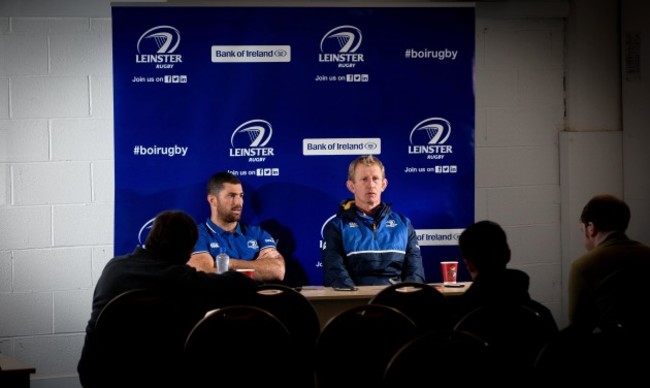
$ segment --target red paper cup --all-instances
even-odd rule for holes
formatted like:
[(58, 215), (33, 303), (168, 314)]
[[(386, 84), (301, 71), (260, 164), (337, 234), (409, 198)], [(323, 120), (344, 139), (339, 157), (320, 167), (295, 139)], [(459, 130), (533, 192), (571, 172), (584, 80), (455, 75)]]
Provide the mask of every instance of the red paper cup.
[(457, 282), (457, 278), (458, 262), (456, 261), (442, 261), (441, 264), (442, 276), (443, 280), (443, 284), (454, 284)]
[(255, 270), (253, 269), (237, 269), (237, 272), (239, 272), (247, 276), (252, 279), (254, 278)]

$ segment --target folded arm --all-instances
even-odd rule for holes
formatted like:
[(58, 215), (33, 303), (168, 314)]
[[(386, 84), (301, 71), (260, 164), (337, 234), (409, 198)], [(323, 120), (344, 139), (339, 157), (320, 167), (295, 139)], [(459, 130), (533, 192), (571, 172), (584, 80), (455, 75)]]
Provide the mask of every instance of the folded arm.
[(273, 247), (269, 247), (261, 250), (255, 260), (242, 260), (234, 258), (231, 258), (229, 267), (231, 270), (242, 269), (255, 269), (255, 274), (254, 279), (261, 281), (283, 281), (285, 274), (285, 261), (283, 257), (277, 249)]

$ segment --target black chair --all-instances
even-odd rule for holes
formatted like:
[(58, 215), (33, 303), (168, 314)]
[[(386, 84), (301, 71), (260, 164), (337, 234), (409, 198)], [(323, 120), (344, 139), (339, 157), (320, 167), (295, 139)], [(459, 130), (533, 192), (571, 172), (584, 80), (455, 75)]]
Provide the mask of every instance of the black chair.
[(531, 299), (522, 303), (523, 306), (534, 311), (538, 315), (540, 319), (548, 325), (548, 328), (551, 332), (556, 333), (559, 331), (557, 324), (550, 310), (545, 306), (541, 303), (533, 299)]
[(393, 307), (403, 312), (413, 320), (421, 332), (451, 329), (451, 318), (445, 296), (439, 291), (432, 286), (424, 283), (414, 282), (405, 282), (392, 285), (385, 288), (376, 294), (369, 302), (372, 304), (381, 304)]
[(287, 328), (292, 338), (292, 342), (286, 346), (293, 346), (295, 353), (299, 355), (296, 365), (292, 368), (292, 373), (303, 374), (304, 388), (314, 385), (314, 368), (313, 359), (315, 346), (317, 339), (320, 334), (320, 321), (317, 313), (313, 306), (305, 296), (294, 289), (284, 285), (267, 283), (259, 285), (256, 294), (253, 299), (252, 304), (270, 312), (278, 318)]
[(181, 368), (185, 338), (199, 317), (186, 308), (187, 304), (160, 290), (137, 289), (125, 292), (112, 299), (100, 312), (94, 329), (92, 341), (84, 351), (91, 353), (87, 360), (91, 363), (93, 386), (104, 387), (145, 387), (149, 386), (164, 387), (178, 386), (183, 380)]
[(602, 331), (621, 330), (634, 333), (634, 335), (640, 335), (646, 333), (650, 324), (650, 316), (647, 312), (646, 307), (650, 298), (650, 288), (646, 284), (647, 268), (631, 267), (617, 270), (604, 279), (597, 288), (595, 292), (595, 303), (598, 314), (596, 325)]
[(477, 337), (471, 334), (463, 332), (430, 331), (411, 340), (398, 350), (389, 362), (385, 370), (383, 378), (383, 388), (393, 388), (427, 386), (459, 386), (480, 385), (484, 383), (487, 374), (491, 372), (491, 367), (487, 344)]
[(289, 332), (296, 340), (299, 346), (306, 350), (312, 351), (320, 332), (320, 323), (318, 315), (313, 306), (305, 296), (291, 287), (279, 284), (267, 284), (260, 284), (252, 303), (257, 306), (267, 310), (279, 318), (282, 323), (286, 326)]
[(316, 345), (316, 379), (318, 388), (365, 387), (380, 386), (386, 366), (393, 355), (399, 348), (418, 334), (418, 330), (414, 322), (403, 313), (392, 307), (376, 304), (370, 304), (353, 307), (340, 313), (329, 320), (321, 332)]
[(539, 353), (535, 363), (534, 373), (536, 386), (543, 387), (556, 387), (559, 380), (571, 385), (590, 386), (620, 386), (626, 384), (636, 384), (640, 381), (645, 381), (648, 366), (650, 362), (649, 344), (646, 338), (625, 330), (590, 331), (582, 327), (568, 326), (560, 331), (545, 345)]
[(595, 321), (588, 324), (572, 325), (561, 330), (540, 352), (535, 364), (535, 374), (539, 386), (546, 387), (557, 384), (560, 378), (569, 384), (592, 385), (596, 386), (634, 384), (645, 379), (646, 369), (650, 363), (650, 334), (648, 330), (650, 323), (646, 309), (650, 294), (650, 290), (646, 285), (647, 266), (638, 265), (634, 267), (624, 267), (612, 273), (599, 284), (594, 293)]
[(553, 336), (557, 334), (557, 325), (551, 316), (544, 316), (534, 308), (524, 304), (500, 303), (492, 303), (478, 307), (467, 314), (454, 326), (454, 331), (467, 332), (480, 338), (487, 344), (494, 373), (504, 375), (500, 380), (505, 383), (514, 383), (506, 380), (512, 377), (531, 376), (535, 362), (540, 351)]
[(288, 345), (292, 339), (285, 325), (276, 317), (268, 311), (252, 305), (231, 305), (208, 312), (205, 317), (198, 322), (187, 337), (184, 350), (185, 359), (186, 381), (183, 386), (194, 387), (234, 386), (241, 387), (280, 386), (285, 387), (300, 388), (300, 382), (292, 372), (297, 355)]

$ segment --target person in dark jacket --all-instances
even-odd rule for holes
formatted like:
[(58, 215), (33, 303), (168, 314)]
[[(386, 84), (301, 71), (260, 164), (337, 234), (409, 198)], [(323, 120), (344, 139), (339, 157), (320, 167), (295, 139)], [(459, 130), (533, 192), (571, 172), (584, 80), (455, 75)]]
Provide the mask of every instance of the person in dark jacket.
[(102, 310), (113, 298), (127, 291), (138, 289), (160, 290), (168, 293), (179, 299), (187, 308), (187, 313), (200, 318), (208, 310), (235, 303), (244, 303), (251, 300), (257, 288), (257, 282), (233, 270), (224, 274), (209, 273), (198, 271), (187, 264), (198, 237), (198, 228), (192, 217), (181, 211), (167, 210), (157, 215), (144, 246), (139, 246), (130, 254), (115, 257), (106, 264), (95, 286), (91, 314), (87, 324), (85, 340), (77, 369), (82, 387), (97, 387), (106, 383), (99, 380), (98, 371), (103, 362), (101, 350), (97, 348), (97, 343), (95, 326)]
[(511, 252), (505, 232), (499, 224), (488, 220), (483, 220), (475, 223), (466, 228), (459, 237), (459, 245), (461, 256), (472, 278), (473, 282), (465, 293), (451, 300), (452, 309), (456, 321), (477, 307), (494, 302), (530, 305), (547, 318), (555, 322), (551, 312), (544, 306), (532, 300), (529, 294), (529, 276), (521, 270), (506, 268), (511, 258)]
[(511, 252), (505, 232), (499, 224), (488, 220), (483, 220), (470, 225), (459, 236), (459, 245), (461, 256), (473, 280), (472, 284), (465, 293), (455, 298), (449, 298), (455, 320), (454, 333), (467, 333), (477, 336), (486, 345), (485, 352), (473, 354), (478, 357), (472, 367), (481, 377), (482, 381), (491, 381), (513, 386), (525, 381), (533, 382), (535, 377), (535, 364), (538, 354), (544, 347), (558, 332), (558, 327), (550, 310), (542, 304), (532, 299), (529, 293), (529, 276), (521, 270), (506, 268), (511, 258)]
[(387, 185), (384, 165), (379, 159), (371, 155), (357, 157), (349, 166), (347, 188), (355, 197), (342, 202), (336, 215), (325, 224), (323, 232), (324, 243), (322, 253), (324, 276), (324, 285), (339, 288), (350, 288), (360, 285), (389, 285), (396, 282), (409, 281), (424, 282), (424, 272), (420, 248), (414, 228), (408, 218), (392, 210), (390, 205), (381, 201), (381, 196)]

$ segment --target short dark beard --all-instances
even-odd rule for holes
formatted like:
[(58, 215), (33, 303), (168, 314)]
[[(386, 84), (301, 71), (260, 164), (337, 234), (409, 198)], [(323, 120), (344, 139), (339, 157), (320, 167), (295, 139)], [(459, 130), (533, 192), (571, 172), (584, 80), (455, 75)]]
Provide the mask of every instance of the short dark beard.
[(227, 223), (238, 222), (241, 217), (237, 217), (231, 214), (228, 215), (224, 217), (224, 221)]

